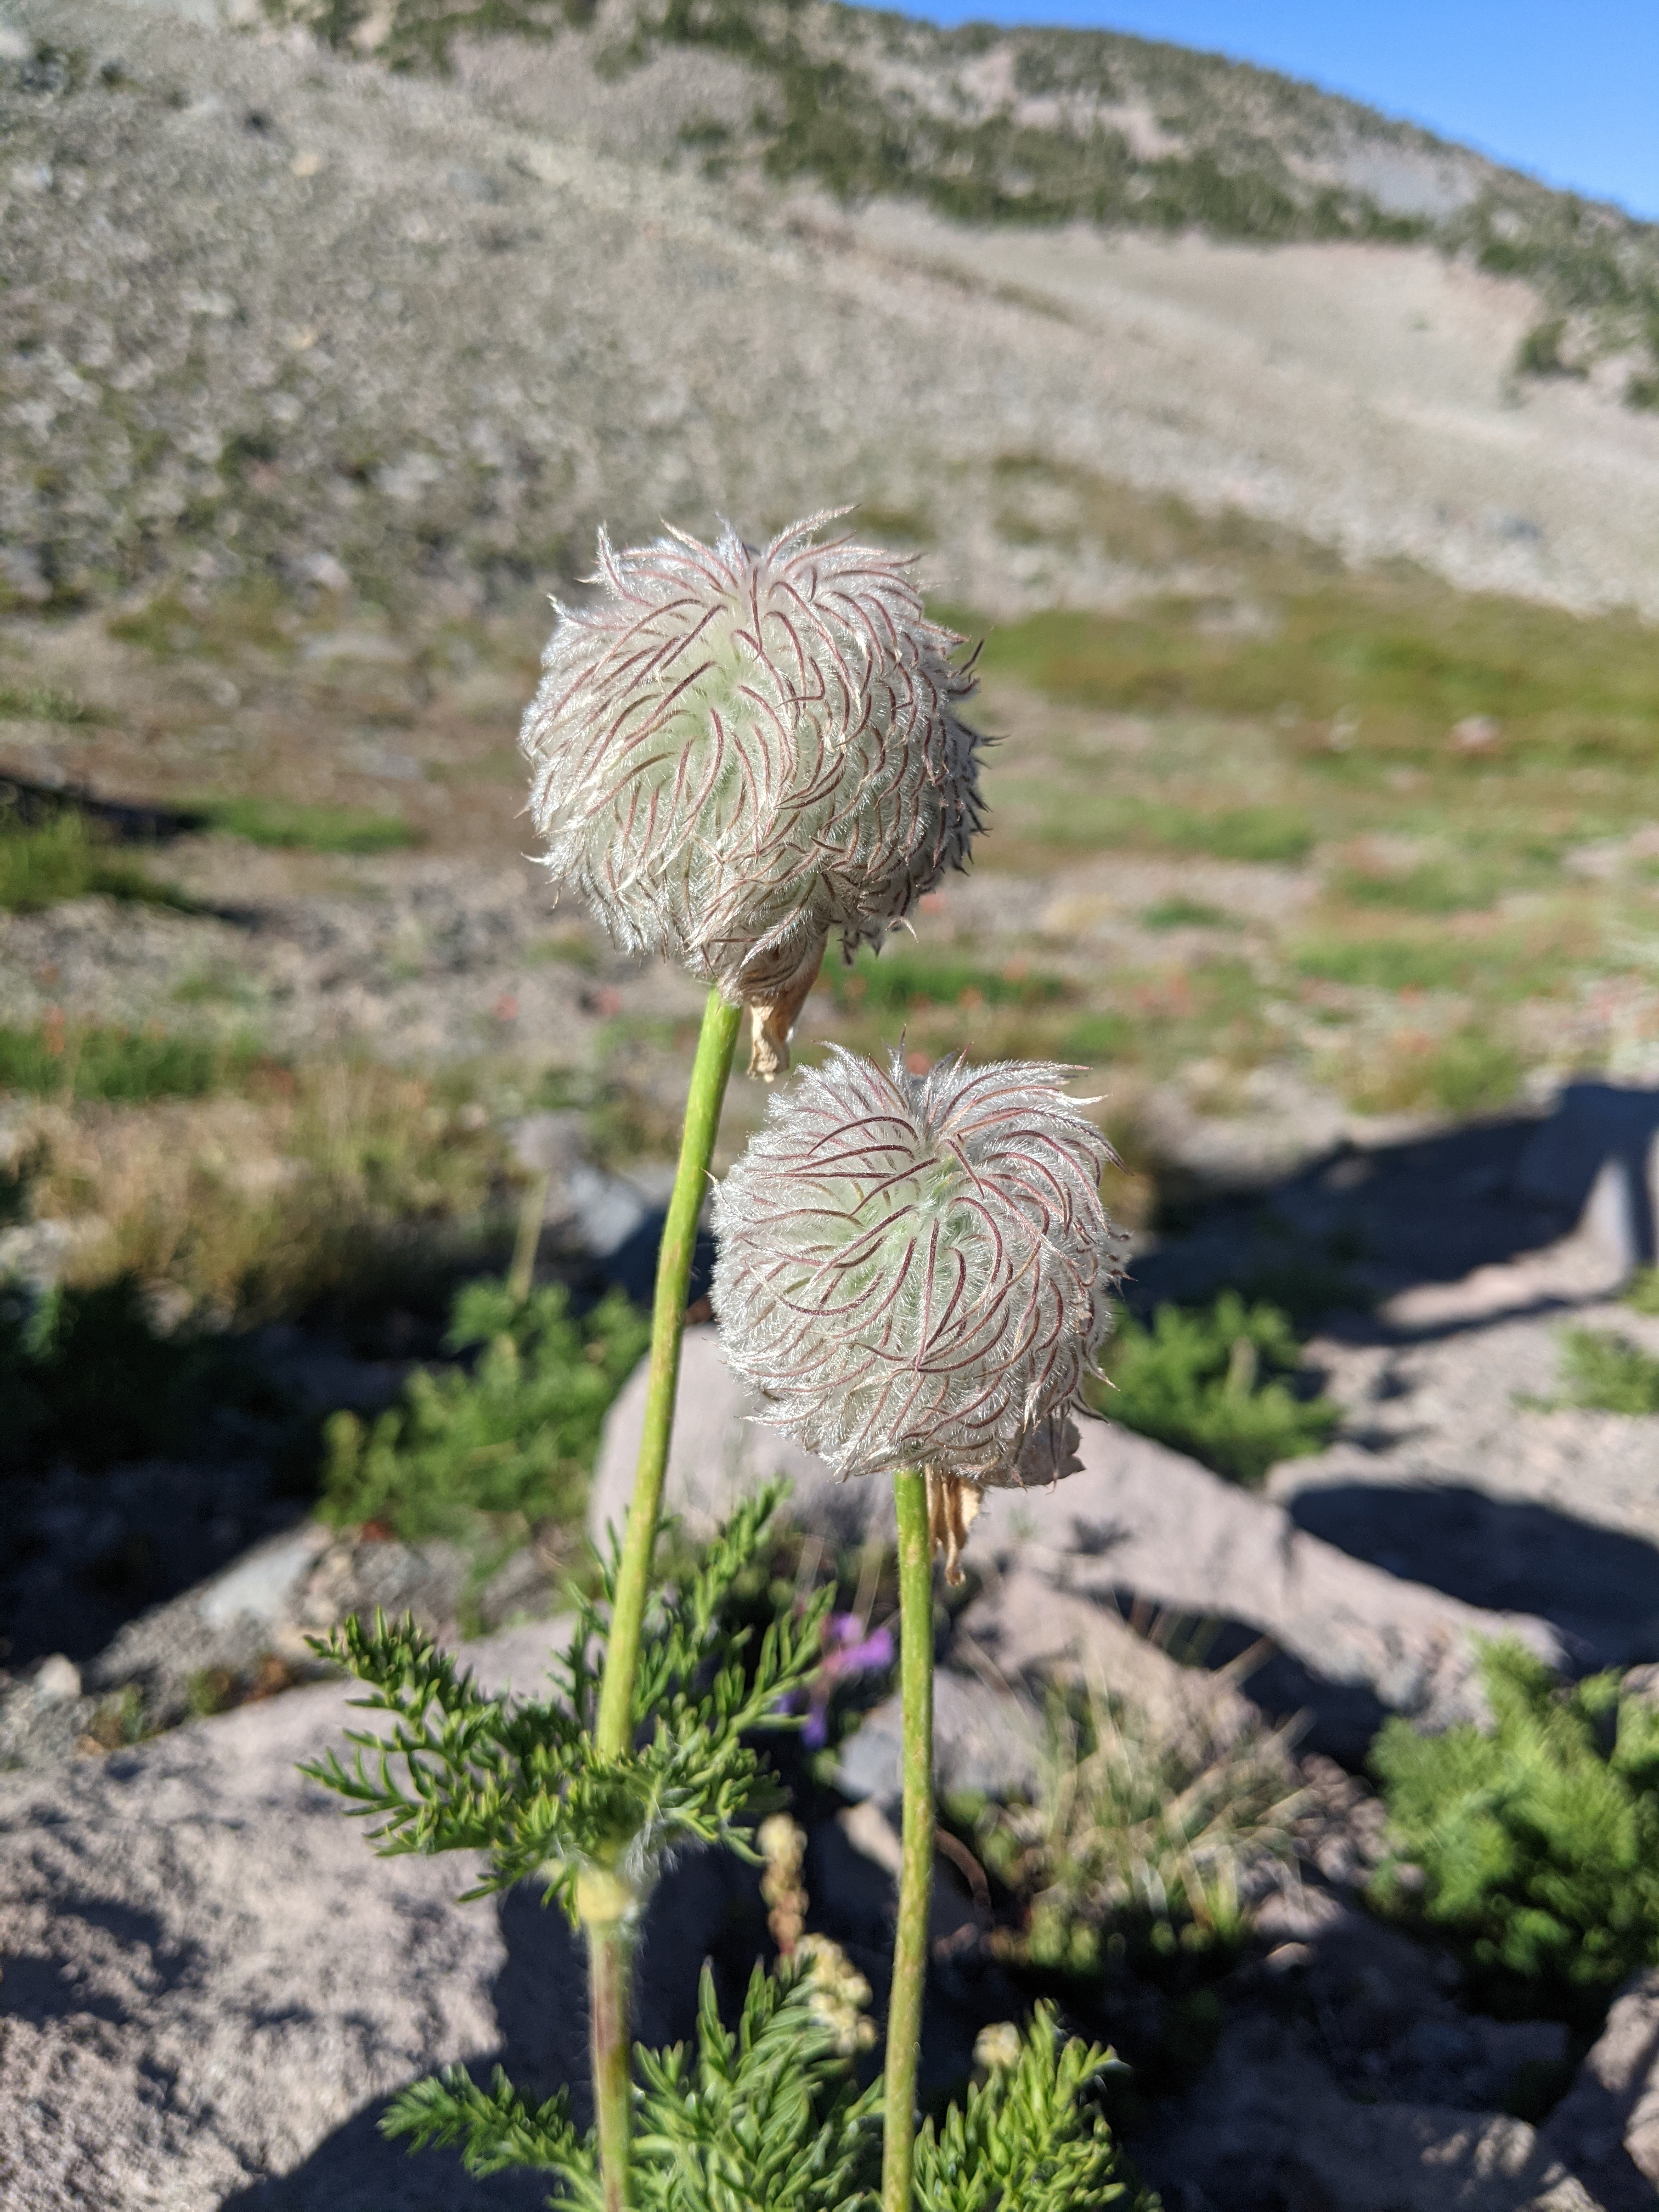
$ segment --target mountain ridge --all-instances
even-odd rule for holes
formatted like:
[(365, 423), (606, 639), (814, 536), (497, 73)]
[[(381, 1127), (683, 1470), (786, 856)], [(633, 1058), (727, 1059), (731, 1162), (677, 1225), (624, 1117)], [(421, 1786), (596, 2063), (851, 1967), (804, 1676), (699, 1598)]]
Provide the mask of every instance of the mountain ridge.
[[(272, 15), (91, 0), (15, 0), (0, 33), (0, 120), (13, 161), (0, 179), (0, 577), (16, 606), (70, 609), (161, 591), (354, 592), (386, 605), (436, 592), (470, 605), (579, 577), (599, 520), (633, 533), (666, 518), (705, 531), (719, 509), (756, 532), (826, 504), (862, 500), (868, 526), (931, 551), (933, 583), (983, 613), (1119, 602), (1149, 584), (1137, 504), (1173, 498), (1215, 521), (1194, 575), (1225, 550), (1231, 510), (1358, 562), (1404, 557), (1468, 587), (1658, 613), (1659, 416), (1627, 405), (1630, 349), (1585, 359), (1542, 280), (1418, 234), (1223, 236), (1199, 223), (963, 220), (907, 188), (837, 194), (792, 141), (793, 174), (778, 175), (775, 73), (728, 49), (773, 3), (669, 27), (612, 0), (578, 24), (504, 0), (462, 19), (441, 6)], [(976, 130), (1019, 64), (1004, 33), (967, 36), (812, 3), (773, 15), (818, 70), (842, 65), (815, 38), (881, 41), (884, 108), (955, 108)], [(1291, 88), (1310, 192), (1352, 105)], [(1364, 147), (1443, 159), (1415, 126), (1378, 125)], [(1028, 56), (1095, 52), (1080, 34), (1020, 34)], [(977, 94), (914, 61), (939, 51), (980, 71)], [(1206, 160), (1245, 128), (1211, 103)], [(1243, 107), (1267, 98), (1261, 71), (1225, 79)], [(1139, 104), (1166, 136), (1178, 120), (1169, 89)], [(995, 110), (991, 148), (1036, 125)], [(1607, 216), (1608, 252), (1649, 248)], [(1170, 62), (1193, 106), (1206, 69)], [(1171, 158), (1148, 136), (1142, 167)]]

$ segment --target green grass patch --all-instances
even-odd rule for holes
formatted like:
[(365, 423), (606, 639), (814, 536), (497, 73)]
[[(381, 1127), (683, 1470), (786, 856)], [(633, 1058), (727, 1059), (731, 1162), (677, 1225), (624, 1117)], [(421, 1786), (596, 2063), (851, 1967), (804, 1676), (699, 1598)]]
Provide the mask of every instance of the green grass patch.
[(1564, 1394), (1559, 1402), (1586, 1409), (1632, 1416), (1659, 1414), (1659, 1358), (1615, 1332), (1575, 1327), (1562, 1333), (1559, 1367)]
[(1339, 872), (1331, 878), (1331, 889), (1351, 905), (1417, 914), (1437, 915), (1490, 908), (1505, 885), (1504, 875), (1496, 866), (1465, 860), (1426, 861), (1397, 874), (1348, 867)]
[(1183, 927), (1213, 927), (1234, 926), (1233, 918), (1216, 907), (1176, 896), (1167, 899), (1143, 910), (1138, 917), (1142, 927), (1158, 933)]
[(1309, 814), (1297, 805), (1263, 805), (1211, 811), (1131, 794), (1103, 794), (1085, 788), (1058, 794), (1047, 784), (1036, 794), (1038, 832), (1048, 843), (1106, 849), (1142, 849), (1257, 863), (1293, 864), (1304, 860), (1316, 841)]
[(1027, 961), (1017, 958), (994, 970), (953, 957), (909, 947), (885, 949), (878, 957), (866, 948), (850, 967), (836, 965), (826, 969), (826, 979), (837, 1007), (846, 1012), (900, 1015), (922, 1006), (1009, 1006), (1029, 1009), (1060, 1002), (1072, 994), (1065, 978), (1034, 970)]
[(405, 848), (416, 842), (416, 833), (400, 817), (343, 807), (250, 796), (203, 801), (196, 810), (210, 827), (259, 846), (277, 849), (303, 849), (324, 854), (366, 854)]
[(1293, 955), (1297, 972), (1316, 980), (1352, 987), (1394, 991), (1455, 988), (1468, 978), (1480, 960), (1480, 947), (1442, 938), (1334, 938), (1304, 943)]
[(1515, 1099), (1524, 1069), (1520, 1054), (1506, 1036), (1491, 1026), (1470, 1025), (1443, 1036), (1419, 1029), (1400, 1031), (1373, 1046), (1339, 1071), (1343, 1094), (1360, 1110), (1373, 1113), (1436, 1112), (1455, 1119), (1500, 1111)]
[(194, 903), (176, 890), (149, 877), (144, 870), (112, 850), (107, 841), (78, 813), (67, 810), (45, 821), (27, 826), (5, 815), (0, 815), (0, 911), (38, 912), (60, 902), (94, 894), (193, 912)]
[[(1632, 1971), (1659, 1960), (1659, 1713), (1639, 1698), (1620, 1695), (1618, 1675), (1608, 1672), (1562, 1690), (1543, 1663), (1514, 1643), (1489, 1647), (1480, 1667), (1493, 1717), (1490, 1730), (1466, 1724), (1425, 1735), (1399, 1717), (1386, 1724), (1370, 1753), (1390, 1815), (1392, 1856), (1378, 1875), (1374, 1893), (1385, 1908), (1415, 1913), (1457, 1940), (1480, 1996), (1512, 2009), (1596, 2014), (1609, 1992)], [(1423, 1887), (1415, 1899), (1402, 1869), (1416, 1868)]]
[(0, 1090), (61, 1097), (133, 1103), (164, 1098), (198, 1098), (223, 1088), (246, 1072), (258, 1055), (246, 1039), (226, 1042), (113, 1026), (72, 1026), (50, 1019), (32, 1027), (0, 1024)]
[(1298, 1396), (1287, 1382), (1301, 1364), (1301, 1346), (1290, 1320), (1280, 1309), (1263, 1303), (1249, 1306), (1236, 1291), (1226, 1291), (1206, 1309), (1159, 1306), (1149, 1328), (1126, 1313), (1108, 1347), (1106, 1367), (1110, 1383), (1094, 1401), (1103, 1415), (1189, 1455), (1224, 1476), (1249, 1486), (1261, 1483), (1276, 1462), (1322, 1449), (1340, 1420), (1339, 1408), (1323, 1397)]
[(401, 1402), (368, 1424), (343, 1411), (328, 1421), (321, 1513), (337, 1525), (382, 1522), (407, 1540), (466, 1531), (482, 1516), (517, 1516), (528, 1522), (576, 1518), (606, 1411), (648, 1342), (648, 1321), (617, 1292), (578, 1320), (562, 1286), (538, 1289), (522, 1302), (501, 1281), (487, 1279), (467, 1285), (454, 1303), (447, 1349), (477, 1354), (471, 1369), (418, 1370), (410, 1377)]
[(1273, 598), (1278, 620), (1268, 635), (1215, 630), (1206, 624), (1206, 602), (1167, 598), (1120, 616), (1054, 610), (992, 632), (981, 659), (986, 673), (1011, 675), (1053, 697), (1103, 710), (1221, 714), (1302, 729), (1345, 718), (1357, 733), (1339, 765), (1376, 752), (1439, 753), (1455, 723), (1481, 714), (1498, 720), (1505, 749), (1567, 760), (1601, 759), (1650, 766), (1659, 750), (1659, 631), (1626, 614), (1585, 617), (1515, 599), (1449, 592), (1414, 576), (1372, 574), (1296, 585)]
[(1429, 1055), (1425, 1073), (1428, 1095), (1438, 1110), (1455, 1119), (1498, 1111), (1512, 1102), (1519, 1088), (1523, 1070), (1520, 1054), (1505, 1038), (1471, 1028), (1443, 1039)]
[(1624, 1302), (1634, 1310), (1644, 1315), (1659, 1315), (1659, 1267), (1647, 1267), (1638, 1270), (1624, 1294)]
[(0, 720), (32, 720), (66, 726), (81, 726), (93, 723), (99, 719), (84, 703), (71, 695), (48, 685), (31, 684), (20, 686), (0, 684)]
[(969, 1836), (984, 1866), (1023, 1908), (1006, 1953), (1025, 1966), (1078, 1979), (1092, 1979), (1133, 1947), (1156, 1976), (1157, 1956), (1235, 1951), (1248, 1935), (1248, 1915), (1241, 1902), (1250, 1876), (1266, 1860), (1288, 1857), (1296, 1783), (1282, 1743), (1258, 1726), (1231, 1735), (1193, 1723), (1191, 1716), (1157, 1717), (1102, 1688), (1050, 1690), (1039, 1784), (1030, 1798), (1005, 1803), (963, 1792), (947, 1800), (947, 1816)]
[(1059, 1041), (1058, 1055), (1062, 1060), (1085, 1064), (1110, 1060), (1128, 1053), (1134, 1044), (1134, 1026), (1127, 1016), (1113, 1012), (1086, 1016), (1069, 1027)]

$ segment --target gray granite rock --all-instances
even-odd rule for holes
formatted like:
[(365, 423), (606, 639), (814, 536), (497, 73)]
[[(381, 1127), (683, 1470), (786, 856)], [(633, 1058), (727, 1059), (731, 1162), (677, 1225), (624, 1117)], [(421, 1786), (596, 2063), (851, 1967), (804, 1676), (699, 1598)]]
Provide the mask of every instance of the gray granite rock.
[(1650, 1968), (1634, 1976), (1613, 2002), (1600, 2038), (1587, 2055), (1571, 2090), (1550, 2116), (1544, 2133), (1550, 2145), (1581, 2174), (1607, 2212), (1650, 2212), (1659, 2195), (1659, 1970)]
[[(1474, 1659), (1480, 1638), (1513, 1632), (1553, 1662), (1564, 1656), (1553, 1629), (1534, 1617), (1492, 1613), (1394, 1575), (1298, 1529), (1284, 1507), (1224, 1480), (1176, 1452), (1107, 1422), (1082, 1422), (1081, 1471), (1048, 1492), (993, 1493), (975, 1529), (968, 1559), (987, 1583), (962, 1623), (995, 1667), (1014, 1677), (1082, 1652), (1122, 1660), (1121, 1620), (1139, 1606), (1188, 1622), (1215, 1657), (1267, 1639), (1249, 1685), (1252, 1696), (1273, 1711), (1310, 1711), (1317, 1746), (1355, 1760), (1387, 1712), (1405, 1712), (1438, 1726), (1482, 1710)], [(707, 1534), (739, 1498), (775, 1472), (792, 1480), (788, 1512), (798, 1524), (842, 1545), (892, 1535), (890, 1484), (837, 1481), (823, 1464), (756, 1419), (754, 1405), (725, 1365), (712, 1328), (688, 1331), (665, 1503), (694, 1538)], [(590, 1503), (589, 1529), (596, 1538), (625, 1515), (642, 1419), (643, 1371), (628, 1383), (609, 1418)]]
[[(665, 1496), (667, 1510), (680, 1516), (686, 1534), (696, 1540), (708, 1536), (739, 1501), (774, 1474), (791, 1482), (790, 1516), (796, 1524), (839, 1543), (854, 1544), (872, 1534), (891, 1542), (896, 1535), (890, 1484), (839, 1481), (823, 1462), (757, 1419), (755, 1402), (725, 1365), (716, 1329), (704, 1324), (685, 1331)], [(647, 1373), (643, 1361), (617, 1398), (607, 1419), (589, 1498), (586, 1528), (596, 1544), (625, 1521), (642, 1429)]]
[[(15, 2212), (212, 2212), (231, 2206), (286, 2212), (526, 2212), (544, 2201), (545, 2185), (523, 2175), (473, 2183), (447, 2154), (408, 2158), (380, 2140), (374, 2124), (389, 2094), (441, 2063), (501, 2057), (538, 2094), (584, 2075), (585, 2003), (581, 1962), (561, 1914), (527, 1893), (457, 1904), (475, 1869), (471, 1856), (377, 1858), (337, 1801), (295, 1771), (351, 1723), (350, 1686), (331, 1682), (183, 1728), (141, 1747), (0, 1780), (0, 2202)], [(640, 2029), (656, 2041), (686, 2033), (702, 1952), (739, 1909), (738, 1862), (712, 1852), (685, 1862), (653, 1915), (643, 1957)], [(537, 1690), (552, 1632), (542, 1624), (469, 1648), (484, 1678)]]

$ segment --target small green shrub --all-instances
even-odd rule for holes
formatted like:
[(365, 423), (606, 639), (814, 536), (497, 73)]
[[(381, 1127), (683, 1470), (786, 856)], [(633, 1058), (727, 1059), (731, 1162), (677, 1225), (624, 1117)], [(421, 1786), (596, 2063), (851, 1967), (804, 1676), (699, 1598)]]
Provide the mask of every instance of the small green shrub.
[(133, 862), (117, 857), (80, 814), (66, 810), (45, 822), (27, 826), (0, 815), (0, 911), (34, 913), (62, 902), (95, 894), (191, 910), (191, 903), (175, 890), (152, 878)]
[(454, 1303), (447, 1349), (479, 1352), (471, 1370), (416, 1370), (405, 1386), (403, 1401), (368, 1425), (349, 1412), (336, 1413), (327, 1423), (321, 1513), (337, 1524), (385, 1522), (407, 1540), (465, 1530), (478, 1514), (518, 1515), (531, 1522), (568, 1516), (576, 1510), (605, 1413), (648, 1341), (648, 1322), (617, 1292), (578, 1320), (562, 1286), (539, 1288), (520, 1303), (503, 1282), (487, 1279), (466, 1285)]
[(162, 1098), (199, 1098), (225, 1086), (250, 1064), (255, 1051), (246, 1041), (222, 1043), (186, 1036), (110, 1027), (73, 1028), (50, 1020), (31, 1028), (0, 1025), (0, 1091), (132, 1103)]
[(405, 848), (416, 842), (415, 832), (399, 817), (331, 805), (309, 805), (278, 799), (252, 796), (206, 801), (197, 810), (210, 826), (257, 845), (278, 849), (305, 849), (324, 854), (359, 854)]
[[(1376, 1900), (1391, 1910), (1413, 1909), (1459, 1941), (1475, 1982), (1533, 2009), (1573, 2009), (1606, 1992), (1636, 1968), (1659, 1960), (1659, 1713), (1638, 1698), (1620, 1696), (1617, 1675), (1607, 1673), (1561, 1690), (1544, 1664), (1515, 1643), (1487, 1648), (1480, 1668), (1493, 1715), (1490, 1730), (1463, 1724), (1434, 1735), (1419, 1735), (1404, 1718), (1389, 1721), (1374, 1745), (1370, 1760), (1382, 1781), (1391, 1823), (1392, 1853), (1376, 1879)], [(1413, 1906), (1406, 1868), (1418, 1869), (1423, 1887)]]
[(1565, 1403), (1583, 1408), (1627, 1415), (1659, 1414), (1659, 1358), (1614, 1332), (1574, 1327), (1563, 1333), (1560, 1360)]
[(1266, 1303), (1248, 1306), (1237, 1291), (1227, 1291), (1206, 1310), (1159, 1306), (1150, 1329), (1127, 1314), (1109, 1348), (1108, 1368), (1111, 1385), (1097, 1401), (1105, 1416), (1187, 1453), (1236, 1481), (1255, 1486), (1278, 1461), (1322, 1449), (1340, 1419), (1339, 1409), (1324, 1397), (1298, 1398), (1282, 1378), (1300, 1366), (1300, 1345), (1285, 1312)]
[(1526, 332), (1518, 347), (1515, 363), (1516, 374), (1538, 378), (1583, 378), (1587, 373), (1583, 367), (1568, 359), (1562, 350), (1567, 326), (1565, 317), (1558, 316), (1547, 319)]
[(256, 1378), (230, 1346), (209, 1335), (157, 1331), (137, 1281), (125, 1275), (94, 1286), (59, 1285), (35, 1297), (18, 1285), (0, 1285), (0, 1475), (66, 1461), (88, 1468), (190, 1447), (214, 1406), (256, 1407), (260, 1401)]
[(1659, 1267), (1647, 1267), (1638, 1270), (1625, 1292), (1624, 1302), (1637, 1312), (1648, 1316), (1659, 1315)]

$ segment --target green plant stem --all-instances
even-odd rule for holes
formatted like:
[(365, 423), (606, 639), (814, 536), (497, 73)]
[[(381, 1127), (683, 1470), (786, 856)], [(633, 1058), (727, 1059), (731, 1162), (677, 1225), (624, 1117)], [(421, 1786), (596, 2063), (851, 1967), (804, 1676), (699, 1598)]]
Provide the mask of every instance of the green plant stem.
[(621, 1559), (595, 1733), (596, 1747), (602, 1759), (620, 1759), (630, 1744), (634, 1687), (669, 1449), (687, 1295), (698, 1219), (704, 1200), (715, 1137), (743, 1009), (728, 1003), (716, 987), (707, 1000), (688, 1097), (679, 1159), (659, 1249), (643, 1432)]
[(933, 1777), (933, 1638), (932, 1548), (925, 1474), (908, 1470), (896, 1476), (901, 1617), (901, 1681), (902, 1718), (902, 1857), (893, 1976), (886, 2031), (882, 2212), (910, 2212), (917, 2076), (925, 1986), (936, 1822)]
[(629, 1993), (630, 1935), (624, 1921), (588, 1921), (586, 1929), (589, 1961), (589, 1994), (592, 2090), (605, 2212), (626, 2212), (629, 2203), (630, 2087)]

